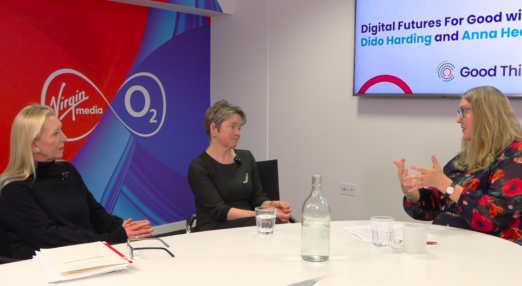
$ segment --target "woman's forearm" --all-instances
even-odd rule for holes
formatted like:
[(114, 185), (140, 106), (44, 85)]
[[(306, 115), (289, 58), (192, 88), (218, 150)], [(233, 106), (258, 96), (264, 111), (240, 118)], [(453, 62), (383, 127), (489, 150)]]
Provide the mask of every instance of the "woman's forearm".
[(251, 217), (255, 216), (255, 212), (253, 211), (239, 209), (235, 208), (231, 208), (228, 213), (227, 216), (227, 221), (233, 220), (246, 217)]
[(271, 206), (271, 205), (273, 201), (269, 200), (265, 201), (260, 205), (263, 206)]
[(404, 189), (403, 192), (408, 200), (409, 202), (414, 203), (418, 202), (420, 199), (420, 192), (417, 190), (410, 192), (404, 192)]

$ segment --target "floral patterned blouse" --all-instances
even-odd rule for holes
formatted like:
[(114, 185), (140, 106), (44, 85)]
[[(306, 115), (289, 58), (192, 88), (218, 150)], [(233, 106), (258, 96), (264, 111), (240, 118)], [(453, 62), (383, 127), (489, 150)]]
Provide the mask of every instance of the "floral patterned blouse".
[(492, 164), (485, 170), (478, 171), (473, 174), (458, 170), (453, 166), (453, 162), (457, 159), (458, 155), (448, 162), (443, 170), (446, 175), (464, 188), (458, 202), (452, 201), (449, 196), (435, 188), (431, 187), (420, 189), (420, 201), (411, 204), (404, 196), (403, 203), (405, 211), (414, 219), (429, 221), (433, 220), (433, 224), (450, 226), (478, 231), (497, 236), (515, 243), (522, 245), (522, 224), (520, 218), (520, 214), (522, 210), (522, 141), (514, 141), (511, 145), (499, 153)]

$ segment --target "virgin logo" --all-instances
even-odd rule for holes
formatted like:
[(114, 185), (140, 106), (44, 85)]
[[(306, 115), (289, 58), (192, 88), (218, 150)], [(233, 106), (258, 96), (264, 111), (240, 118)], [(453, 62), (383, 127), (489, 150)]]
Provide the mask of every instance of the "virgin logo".
[[(166, 108), (166, 99), (163, 87), (158, 78), (149, 73), (138, 73), (128, 78), (118, 90), (126, 92), (121, 104), (115, 108), (111, 105), (112, 98), (107, 99), (94, 83), (84, 75), (77, 71), (70, 69), (61, 69), (51, 74), (47, 79), (43, 87), (41, 97), (41, 104), (50, 106), (54, 111), (56, 115), (63, 123), (64, 133), (69, 137), (69, 141), (75, 141), (85, 137), (94, 130), (105, 110), (110, 109), (126, 128), (135, 134), (144, 137), (152, 136), (160, 130), (165, 118)], [(149, 92), (147, 88), (141, 85), (129, 85), (133, 79), (148, 86), (154, 92)], [(141, 93), (142, 97), (136, 97), (131, 101), (132, 94)], [(133, 110), (136, 105), (144, 106), (138, 111)]]
[(78, 105), (88, 99), (89, 99), (85, 91), (78, 92), (75, 94), (67, 98), (62, 97), (63, 91), (66, 85), (64, 81), (61, 85), (60, 91), (57, 97), (51, 96), (50, 107), (54, 109), (56, 115), (62, 120), (64, 116), (70, 112), (73, 121), (77, 120), (75, 114), (103, 114), (103, 109), (96, 106), (94, 106), (91, 108), (77, 108)]

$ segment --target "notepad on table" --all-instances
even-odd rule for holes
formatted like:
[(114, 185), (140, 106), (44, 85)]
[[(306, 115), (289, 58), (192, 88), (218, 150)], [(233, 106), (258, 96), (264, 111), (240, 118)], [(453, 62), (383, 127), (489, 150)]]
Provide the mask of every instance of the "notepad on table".
[[(365, 241), (372, 241), (372, 233), (371, 226), (358, 226), (356, 227), (343, 227), (343, 229)], [(395, 238), (399, 240), (403, 240), (403, 234), (404, 233), (401, 232), (397, 233)], [(402, 229), (403, 225), (395, 225), (394, 228), (395, 230), (400, 229)], [(435, 235), (428, 233), (428, 239), (431, 239), (435, 238)]]
[(36, 253), (33, 259), (39, 269), (44, 273), (48, 283), (54, 283), (84, 278), (108, 273), (125, 271), (133, 262), (127, 258), (108, 244), (104, 242), (94, 242), (50, 249), (42, 249)]

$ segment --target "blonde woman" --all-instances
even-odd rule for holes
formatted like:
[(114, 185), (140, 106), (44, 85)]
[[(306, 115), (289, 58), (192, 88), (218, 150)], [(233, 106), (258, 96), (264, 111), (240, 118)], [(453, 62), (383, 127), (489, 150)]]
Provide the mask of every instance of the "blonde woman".
[(110, 243), (124, 243), (128, 237), (139, 238), (151, 236), (152, 229), (148, 221), (133, 222), (129, 219), (124, 221), (118, 217), (108, 214), (87, 189), (80, 175), (74, 166), (68, 162), (56, 160), (62, 157), (65, 143), (67, 139), (62, 130), (60, 121), (49, 106), (33, 105), (21, 110), (13, 122), (11, 134), (9, 163), (6, 169), (0, 176), (0, 224), (7, 232), (10, 244), (12, 258), (29, 259), (33, 256), (35, 250), (95, 241), (106, 241)]
[(404, 166), (405, 160), (393, 161), (397, 167), (402, 190), (405, 196), (403, 202), (405, 210), (412, 218), (422, 220), (432, 220), (435, 224), (475, 230), (497, 236), (521, 245), (522, 231), (520, 220), (520, 214), (522, 207), (522, 132), (508, 99), (496, 88), (486, 86), (472, 89), (465, 93), (459, 105), (457, 123), (461, 126), (463, 134), (461, 151), (441, 169), (436, 157), (432, 156), (433, 167), (410, 166), (410, 169), (419, 172), (414, 175), (408, 175), (408, 170)]
[(246, 115), (239, 106), (229, 104), (225, 99), (217, 102), (207, 110), (204, 119), (204, 127), (209, 140), (209, 147), (190, 163), (188, 174), (188, 181), (195, 198), (197, 214), (197, 231), (230, 228), (255, 225), (254, 213), (253, 209), (258, 206), (273, 206), (277, 208), (277, 218), (282, 222), (288, 222), (291, 210), (288, 203), (280, 201), (270, 201), (263, 192), (255, 160), (252, 154), (247, 150), (235, 149), (239, 140), (241, 127), (246, 123)]

